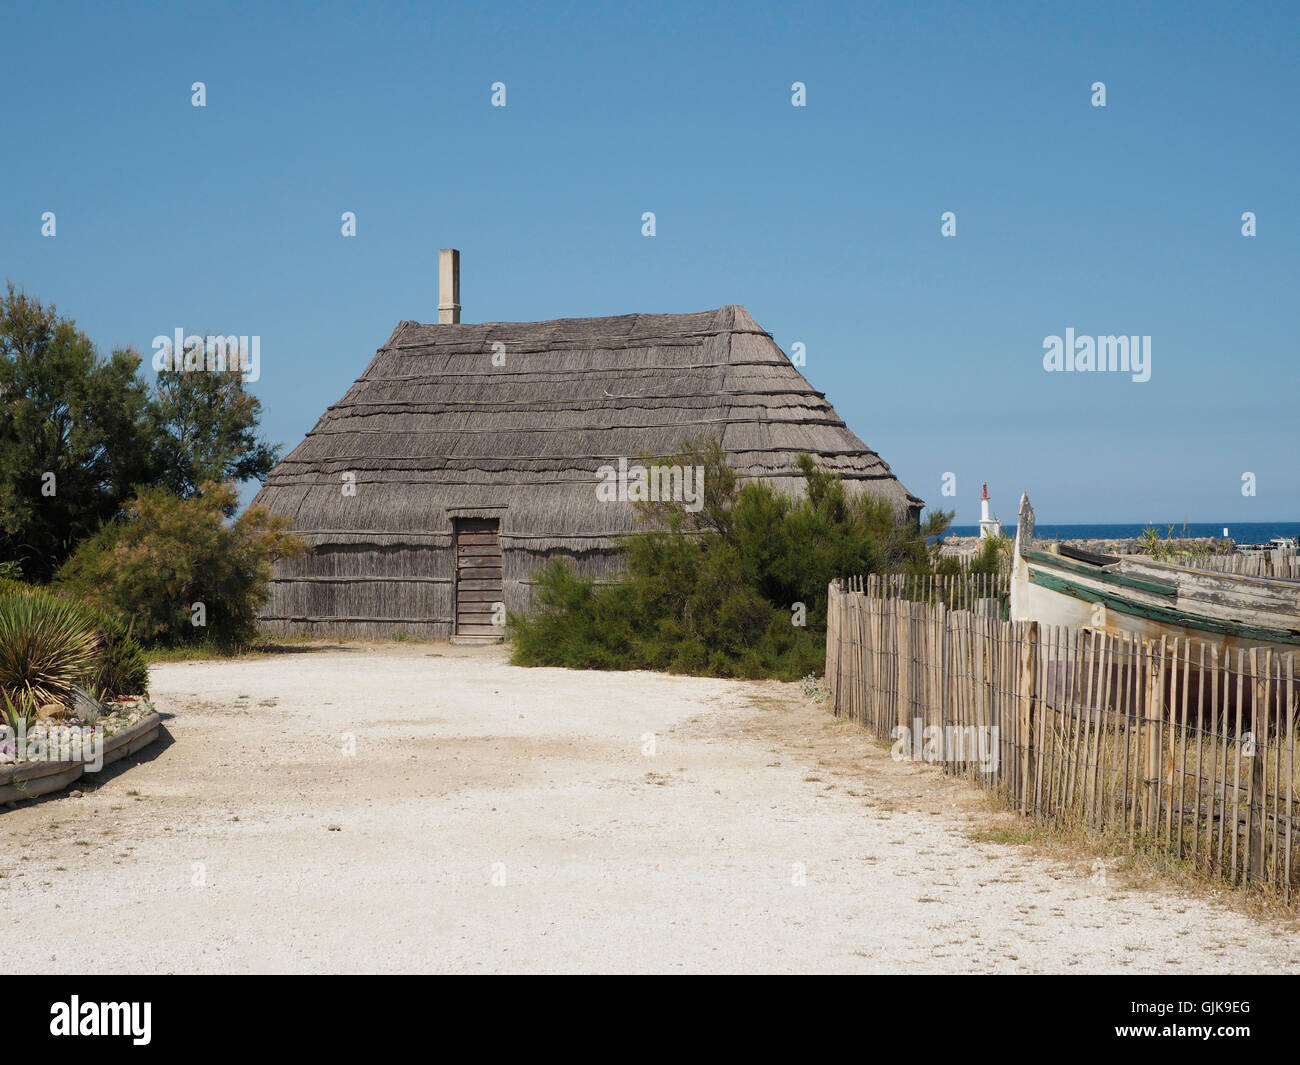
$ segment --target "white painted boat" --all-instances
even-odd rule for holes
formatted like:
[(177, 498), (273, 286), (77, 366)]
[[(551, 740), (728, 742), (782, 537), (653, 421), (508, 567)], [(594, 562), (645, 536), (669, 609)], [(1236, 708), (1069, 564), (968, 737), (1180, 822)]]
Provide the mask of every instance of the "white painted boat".
[(1231, 650), (1270, 646), (1287, 655), (1300, 650), (1300, 580), (1222, 573), (1157, 561), (1145, 556), (1116, 556), (1080, 550), (1054, 541), (1039, 541), (1034, 536), (1034, 513), (1027, 494), (1021, 497), (1011, 581), (1011, 615), (1013, 620), (1131, 634), (1150, 639), (1165, 637), (1197, 640)]

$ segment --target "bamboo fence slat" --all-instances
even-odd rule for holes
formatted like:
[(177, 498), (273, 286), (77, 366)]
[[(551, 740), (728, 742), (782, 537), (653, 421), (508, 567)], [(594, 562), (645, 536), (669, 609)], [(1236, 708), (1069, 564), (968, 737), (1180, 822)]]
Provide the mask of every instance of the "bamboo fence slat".
[(826, 671), (835, 713), (886, 739), (908, 738), (904, 756), (937, 760), (945, 769), (1002, 794), (1025, 816), (1127, 835), (1135, 846), (1160, 848), (1227, 882), (1289, 898), (1300, 879), (1300, 849), (1292, 846), (1297, 807), (1295, 656), (1262, 648), (1232, 653), (1213, 643), (1188, 640), (1143, 640), (1135, 635), (1006, 621), (1006, 575), (964, 575), (939, 579), (878, 575), (832, 582), (828, 603)]

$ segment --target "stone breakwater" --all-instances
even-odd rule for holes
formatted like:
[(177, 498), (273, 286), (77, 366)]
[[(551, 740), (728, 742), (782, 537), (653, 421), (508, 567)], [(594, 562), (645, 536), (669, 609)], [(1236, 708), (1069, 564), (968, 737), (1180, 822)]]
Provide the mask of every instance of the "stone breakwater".
[[(1140, 538), (1119, 538), (1115, 539), (1075, 539), (1060, 541), (1075, 547), (1098, 553), (1117, 555), (1144, 554), (1144, 540)], [(1183, 552), (1207, 549), (1213, 553), (1230, 554), (1235, 548), (1233, 541), (1220, 538), (1190, 538), (1173, 540), (1176, 550)], [(943, 539), (942, 549), (944, 554), (962, 558), (972, 558), (978, 551), (981, 540), (977, 537), (964, 537), (950, 536)]]

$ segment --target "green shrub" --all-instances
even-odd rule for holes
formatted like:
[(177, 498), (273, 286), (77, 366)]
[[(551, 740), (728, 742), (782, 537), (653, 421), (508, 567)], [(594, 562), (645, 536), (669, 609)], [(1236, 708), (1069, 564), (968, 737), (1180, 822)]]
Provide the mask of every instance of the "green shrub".
[(289, 533), (289, 520), (273, 516), (263, 507), (249, 507), (236, 521), (227, 522), (224, 515), (235, 506), (236, 496), (233, 486), (208, 483), (200, 495), (182, 499), (162, 489), (145, 490), (129, 503), (124, 516), (103, 525), (97, 533), (83, 541), (56, 575), (56, 586), (120, 620), (138, 641), (147, 646), (174, 647), (207, 643), (226, 652), (245, 646), (255, 636), (257, 613), (268, 597), (272, 561), (306, 552), (305, 542)]
[(924, 539), (943, 528), (950, 516), (939, 515), (924, 532), (880, 499), (847, 493), (838, 477), (816, 467), (808, 455), (799, 458), (807, 492), (801, 497), (788, 496), (758, 481), (740, 485), (718, 442), (688, 443), (682, 454), (659, 460), (662, 464), (705, 467), (704, 505), (694, 514), (670, 502), (637, 504), (644, 521), (657, 527), (622, 538), (627, 572), (614, 583), (598, 585), (577, 575), (562, 560), (553, 560), (536, 575), (538, 609), (530, 616), (510, 615), (516, 664), (618, 669), (645, 668), (706, 675), (795, 680), (824, 667), (827, 586), (834, 577), (887, 570), (931, 573), (935, 556)]
[(86, 687), (98, 698), (105, 699), (123, 696), (147, 694), (149, 676), (148, 663), (141, 647), (119, 619), (105, 611), (87, 605), (82, 608), (100, 639), (99, 653), (87, 677)]

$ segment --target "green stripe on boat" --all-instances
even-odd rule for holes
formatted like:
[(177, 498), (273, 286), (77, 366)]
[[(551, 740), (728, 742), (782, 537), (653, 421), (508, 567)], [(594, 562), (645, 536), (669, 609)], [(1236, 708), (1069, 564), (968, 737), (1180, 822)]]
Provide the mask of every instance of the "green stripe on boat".
[(1106, 591), (1085, 587), (1067, 578), (1041, 572), (1029, 567), (1029, 583), (1090, 603), (1103, 603), (1108, 610), (1174, 626), (1238, 637), (1243, 639), (1300, 645), (1300, 632), (1293, 630), (1264, 628), (1187, 613), (1171, 608), (1140, 603)]
[(1058, 556), (1036, 551), (1022, 551), (1022, 556), (1029, 560), (1071, 573), (1082, 575), (1105, 583), (1164, 596), (1176, 597), (1179, 592), (1176, 585), (1139, 578), (1098, 568), (1064, 559)]

